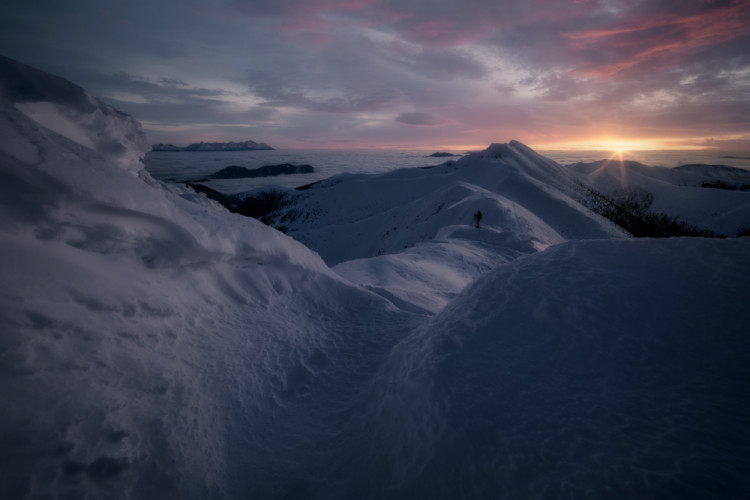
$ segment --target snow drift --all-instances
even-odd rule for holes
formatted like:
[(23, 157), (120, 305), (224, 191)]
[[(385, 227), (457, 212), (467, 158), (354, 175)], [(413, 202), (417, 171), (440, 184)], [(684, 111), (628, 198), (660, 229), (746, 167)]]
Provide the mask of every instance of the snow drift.
[[(633, 240), (575, 201), (576, 180), (569, 172), (518, 143), (493, 146), (484, 153), (432, 169), (396, 172), (375, 178), (384, 189), (375, 191), (356, 176), (329, 180), (323, 185), (348, 187), (308, 197), (309, 241), (323, 244), (343, 228), (361, 230), (322, 252), (337, 272), (308, 247), (252, 219), (233, 214), (189, 189), (154, 181), (136, 160), (146, 151), (138, 124), (62, 79), (3, 58), (0, 74), (0, 391), (0, 497), (7, 498), (264, 498), (742, 498), (750, 495), (748, 364), (748, 239)], [(487, 227), (477, 230), (467, 224), (477, 207), (486, 213)], [(379, 257), (371, 235), (376, 235), (385, 250)], [(342, 277), (365, 280), (372, 292)], [(328, 210), (345, 201), (353, 210)]]
[[(0, 300), (2, 375), (0, 389), (5, 404), (0, 414), (2, 434), (0, 496), (7, 498), (71, 497), (78, 498), (236, 498), (249, 492), (262, 499), (282, 495), (292, 468), (302, 476), (315, 467), (316, 444), (336, 431), (323, 418), (340, 410), (377, 363), (378, 355), (415, 322), (383, 300), (342, 281), (309, 249), (255, 220), (231, 214), (192, 191), (152, 180), (136, 160), (146, 150), (137, 122), (130, 117), (100, 121), (95, 138), (75, 142), (87, 130), (87, 110), (96, 118), (121, 116), (71, 83), (15, 63), (5, 63), (0, 128), (4, 132), (0, 155), (2, 296)], [(68, 116), (83, 124), (67, 136), (41, 125), (55, 122), (56, 116)], [(120, 149), (95, 147), (101, 137), (130, 137)], [(29, 109), (49, 111), (50, 115), (27, 116)]]
[(748, 313), (742, 303), (750, 296), (748, 240), (685, 239), (572, 241), (501, 267), (474, 282), (439, 315), (424, 324), (394, 349), (370, 398), (388, 402), (378, 408), (378, 426), (400, 437), (399, 447), (381, 450), (380, 472), (400, 485), (394, 498), (741, 498), (750, 493), (750, 438), (745, 427), (750, 415), (750, 396), (747, 391)]

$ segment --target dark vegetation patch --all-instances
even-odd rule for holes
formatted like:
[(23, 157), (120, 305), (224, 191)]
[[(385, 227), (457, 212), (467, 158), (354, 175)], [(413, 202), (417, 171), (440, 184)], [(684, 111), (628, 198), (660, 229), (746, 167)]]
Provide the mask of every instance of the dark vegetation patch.
[(268, 215), (287, 205), (289, 201), (286, 193), (277, 191), (265, 191), (250, 195), (243, 195), (243, 197), (233, 197), (227, 207), (229, 210), (247, 216), (256, 218), (267, 224), (270, 224), (266, 219)]
[(735, 191), (741, 191), (745, 192), (750, 191), (750, 184), (737, 184), (729, 183), (719, 180), (712, 182), (703, 182), (700, 187)]
[(282, 191), (272, 190), (260, 191), (249, 194), (245, 193), (234, 195), (226, 195), (201, 184), (190, 183), (186, 183), (187, 186), (213, 200), (218, 202), (231, 212), (255, 218), (268, 225), (270, 225), (268, 218), (270, 214), (288, 205), (291, 201), (286, 192)]
[(613, 222), (635, 237), (645, 237), (658, 238), (683, 236), (717, 238), (725, 238), (726, 235), (693, 226), (667, 214), (651, 212), (649, 209), (653, 201), (653, 195), (647, 191), (639, 190), (633, 191), (625, 190), (615, 196), (607, 196), (587, 186), (581, 185), (590, 196), (583, 202), (589, 209)]

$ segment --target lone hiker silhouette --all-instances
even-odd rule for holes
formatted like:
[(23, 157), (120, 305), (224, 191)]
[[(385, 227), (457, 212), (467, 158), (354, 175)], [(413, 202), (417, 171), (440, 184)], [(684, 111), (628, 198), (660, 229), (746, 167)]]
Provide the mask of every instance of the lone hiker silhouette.
[(482, 218), (482, 214), (480, 210), (477, 210), (477, 212), (473, 214), (473, 215), (476, 225), (477, 228), (480, 228), (480, 222)]

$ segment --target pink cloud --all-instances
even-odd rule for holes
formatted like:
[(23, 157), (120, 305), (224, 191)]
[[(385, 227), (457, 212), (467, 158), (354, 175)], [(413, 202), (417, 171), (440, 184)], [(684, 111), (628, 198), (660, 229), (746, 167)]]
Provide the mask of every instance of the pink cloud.
[(578, 69), (577, 73), (582, 76), (603, 79), (615, 77), (625, 71), (646, 63), (651, 67), (677, 64), (699, 49), (727, 42), (740, 36), (750, 34), (750, 2), (736, 1), (724, 8), (719, 8), (695, 14), (684, 15), (673, 13), (652, 14), (648, 16), (635, 15), (611, 28), (573, 32), (564, 34), (574, 51), (584, 52), (589, 50), (608, 51), (616, 55), (611, 62), (600, 64), (590, 64)]

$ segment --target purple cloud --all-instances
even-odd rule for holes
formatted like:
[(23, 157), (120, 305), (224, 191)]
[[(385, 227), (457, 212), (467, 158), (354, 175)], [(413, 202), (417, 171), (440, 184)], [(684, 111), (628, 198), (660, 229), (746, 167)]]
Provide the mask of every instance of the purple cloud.
[(430, 114), (422, 112), (412, 112), (408, 113), (402, 113), (395, 118), (395, 121), (401, 123), (409, 125), (426, 126), (436, 126), (444, 123), (445, 122)]

